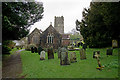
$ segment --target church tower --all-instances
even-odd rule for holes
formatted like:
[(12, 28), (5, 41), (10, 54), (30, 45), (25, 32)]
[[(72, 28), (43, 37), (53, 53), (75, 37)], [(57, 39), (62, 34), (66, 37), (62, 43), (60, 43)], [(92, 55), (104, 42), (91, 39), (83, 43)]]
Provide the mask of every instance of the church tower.
[(55, 15), (54, 23), (54, 27), (60, 34), (64, 34), (64, 17), (63, 16), (59, 17), (56, 17)]

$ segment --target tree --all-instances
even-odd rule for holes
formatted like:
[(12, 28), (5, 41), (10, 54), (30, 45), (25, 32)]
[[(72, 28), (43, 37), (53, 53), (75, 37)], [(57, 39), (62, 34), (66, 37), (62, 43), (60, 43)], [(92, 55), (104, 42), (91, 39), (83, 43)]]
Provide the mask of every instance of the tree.
[(29, 2), (25, 1), (27, 2), (3, 2), (2, 5), (2, 37), (3, 43), (8, 40), (12, 40), (19, 39), (26, 36), (28, 34), (30, 25), (32, 25), (36, 22), (42, 19), (43, 15), (43, 5), (40, 1), (39, 3), (37, 2)]
[(90, 5), (90, 8), (86, 9), (86, 8), (84, 9), (82, 15), (83, 13), (83, 20), (82, 18), (81, 22), (77, 20), (76, 21), (77, 30), (80, 31), (83, 36), (85, 42), (91, 47), (104, 47), (111, 46), (111, 41), (114, 39), (120, 40), (120, 32), (118, 31), (120, 28), (119, 29), (120, 19), (119, 21), (120, 14), (119, 7), (120, 9), (120, 4), (118, 3), (103, 3), (99, 2), (95, 3), (92, 2)]
[(19, 39), (27, 35), (28, 33), (28, 27), (29, 29), (30, 25), (34, 25), (33, 24), (41, 19), (42, 19), (43, 13), (42, 15), (43, 11), (43, 5), (41, 3), (29, 2), (5, 2), (3, 3), (2, 4), (2, 14), (3, 14), (2, 18), (3, 24), (2, 31), (4, 35), (2, 39), (5, 40), (10, 40)]

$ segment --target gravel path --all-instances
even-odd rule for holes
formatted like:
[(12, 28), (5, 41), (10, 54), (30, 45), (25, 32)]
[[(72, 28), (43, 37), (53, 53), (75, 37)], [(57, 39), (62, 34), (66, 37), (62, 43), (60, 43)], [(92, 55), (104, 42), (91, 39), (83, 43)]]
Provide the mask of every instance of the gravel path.
[(3, 61), (2, 66), (2, 78), (19, 78), (19, 74), (22, 73), (22, 65), (20, 56), (20, 52), (24, 50), (23, 48), (22, 50), (20, 50), (16, 51), (16, 53), (12, 55), (5, 61)]

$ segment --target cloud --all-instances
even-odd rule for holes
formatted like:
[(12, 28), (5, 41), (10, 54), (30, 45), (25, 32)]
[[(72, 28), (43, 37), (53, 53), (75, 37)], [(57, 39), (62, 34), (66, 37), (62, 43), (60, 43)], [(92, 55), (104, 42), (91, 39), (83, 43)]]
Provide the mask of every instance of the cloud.
[(89, 7), (91, 0), (40, 0), (43, 2), (44, 10), (44, 15), (42, 20), (36, 23), (32, 26), (31, 31), (35, 28), (37, 27), (38, 29), (42, 29), (44, 31), (50, 24), (51, 21), (53, 26), (54, 26), (54, 16), (64, 16), (64, 25), (65, 33), (69, 32), (70, 31), (74, 28), (75, 28), (75, 23), (76, 19), (81, 20), (82, 18), (82, 14), (83, 8), (88, 7)]

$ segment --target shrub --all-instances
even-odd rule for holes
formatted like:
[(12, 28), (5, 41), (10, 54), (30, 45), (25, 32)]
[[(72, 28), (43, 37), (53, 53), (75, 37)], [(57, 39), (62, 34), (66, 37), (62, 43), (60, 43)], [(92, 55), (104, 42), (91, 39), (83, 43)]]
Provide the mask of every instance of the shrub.
[(11, 50), (11, 48), (7, 47), (9, 46), (3, 45), (2, 48), (2, 54), (10, 54), (9, 50), (10, 52)]

